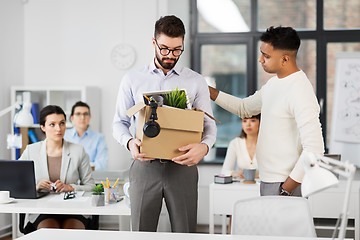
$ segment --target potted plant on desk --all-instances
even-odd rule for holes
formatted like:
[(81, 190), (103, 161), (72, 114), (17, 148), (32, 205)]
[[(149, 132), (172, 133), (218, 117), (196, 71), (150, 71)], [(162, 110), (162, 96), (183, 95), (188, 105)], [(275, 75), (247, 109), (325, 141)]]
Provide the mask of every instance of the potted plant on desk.
[(105, 206), (105, 198), (104, 189), (102, 185), (103, 184), (98, 184), (94, 186), (92, 190), (92, 205), (95, 206)]

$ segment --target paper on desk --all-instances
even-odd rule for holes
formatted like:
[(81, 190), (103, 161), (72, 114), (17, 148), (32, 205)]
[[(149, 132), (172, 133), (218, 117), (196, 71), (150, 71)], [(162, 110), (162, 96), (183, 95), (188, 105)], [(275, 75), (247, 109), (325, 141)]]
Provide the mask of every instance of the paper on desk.
[(66, 193), (54, 194), (54, 195), (49, 201), (57, 202), (61, 201), (62, 202), (85, 202), (89, 200), (89, 197), (84, 197), (84, 191), (80, 191), (76, 192), (76, 197), (71, 199), (64, 200), (64, 194)]

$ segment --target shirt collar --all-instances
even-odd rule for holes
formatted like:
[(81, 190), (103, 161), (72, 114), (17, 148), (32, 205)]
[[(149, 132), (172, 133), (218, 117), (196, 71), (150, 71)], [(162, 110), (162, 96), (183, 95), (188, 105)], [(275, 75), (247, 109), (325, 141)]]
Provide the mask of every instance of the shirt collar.
[[(76, 136), (79, 137), (78, 133), (76, 132), (76, 128), (74, 127), (71, 129), (70, 130), (71, 136), (76, 137)], [(88, 127), (88, 128), (85, 132), (83, 136), (85, 136), (89, 135), (91, 130), (90, 131), (90, 127)]]
[[(155, 59), (153, 59), (150, 64), (149, 67), (149, 71), (152, 72), (158, 73), (159, 71), (163, 71), (162, 70), (156, 67), (155, 63)], [(182, 67), (177, 63), (174, 68), (169, 71), (168, 74), (174, 73), (178, 75), (180, 75), (180, 73), (183, 67)]]
[(73, 137), (77, 136), (77, 133), (75, 127), (72, 127), (72, 128), (68, 130), (71, 137)]

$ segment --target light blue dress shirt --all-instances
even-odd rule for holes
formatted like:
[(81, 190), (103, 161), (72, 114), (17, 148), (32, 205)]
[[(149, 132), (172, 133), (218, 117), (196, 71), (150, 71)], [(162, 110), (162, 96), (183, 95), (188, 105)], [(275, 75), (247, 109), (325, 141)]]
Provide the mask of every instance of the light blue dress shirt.
[[(130, 124), (130, 119), (124, 112), (136, 104), (143, 101), (143, 93), (157, 91), (180, 89), (185, 89), (190, 100), (190, 105), (213, 115), (210, 100), (208, 86), (204, 78), (199, 74), (188, 68), (182, 67), (177, 65), (165, 75), (161, 69), (156, 68), (153, 60), (152, 63), (139, 70), (134, 70), (125, 74), (121, 82), (117, 97), (116, 110), (113, 122), (113, 136), (120, 144), (126, 147), (129, 140), (134, 137), (129, 130)], [(202, 137), (202, 142), (208, 145), (209, 149), (212, 147), (216, 139), (216, 126), (214, 121), (205, 115), (204, 122), (204, 129)], [(138, 113), (135, 116), (135, 127), (137, 123)]]
[(92, 130), (91, 130), (89, 126), (87, 130), (81, 138), (78, 135), (75, 128), (68, 129), (66, 130), (64, 138), (66, 141), (82, 145), (89, 156), (90, 162), (95, 164), (95, 170), (107, 170), (108, 158), (108, 149), (103, 135)]

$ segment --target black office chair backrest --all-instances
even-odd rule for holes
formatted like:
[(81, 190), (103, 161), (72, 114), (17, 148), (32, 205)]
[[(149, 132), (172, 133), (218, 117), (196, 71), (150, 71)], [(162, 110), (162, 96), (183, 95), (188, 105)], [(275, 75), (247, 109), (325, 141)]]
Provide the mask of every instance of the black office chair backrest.
[[(36, 229), (32, 223), (30, 222), (27, 223), (25, 227), (25, 218), (26, 214), (24, 213), (20, 213), (19, 216), (19, 231), (25, 235), (32, 232), (36, 230)], [(89, 218), (85, 228), (89, 230), (98, 230), (99, 228), (99, 215), (92, 215), (91, 218)]]

